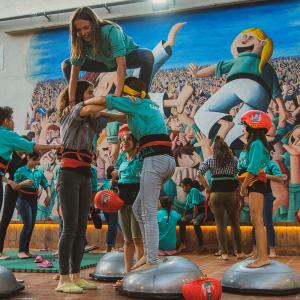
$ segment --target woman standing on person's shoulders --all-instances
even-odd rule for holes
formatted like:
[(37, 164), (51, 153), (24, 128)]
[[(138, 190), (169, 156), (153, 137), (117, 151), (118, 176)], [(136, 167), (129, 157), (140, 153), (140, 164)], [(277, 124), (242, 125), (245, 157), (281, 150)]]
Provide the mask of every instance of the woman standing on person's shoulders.
[(117, 80), (115, 93), (116, 97), (121, 95), (124, 84), (127, 68), (140, 68), (139, 78), (143, 80), (148, 88), (150, 83), (154, 59), (151, 50), (139, 48), (139, 47), (130, 36), (127, 35), (119, 25), (111, 21), (99, 19), (93, 10), (87, 7), (77, 8), (73, 15), (70, 23), (71, 55), (70, 59), (66, 59), (62, 64), (62, 70), (66, 79), (69, 83), (69, 92), (70, 102), (75, 102), (75, 94), (79, 72), (84, 71), (99, 73), (117, 71)]

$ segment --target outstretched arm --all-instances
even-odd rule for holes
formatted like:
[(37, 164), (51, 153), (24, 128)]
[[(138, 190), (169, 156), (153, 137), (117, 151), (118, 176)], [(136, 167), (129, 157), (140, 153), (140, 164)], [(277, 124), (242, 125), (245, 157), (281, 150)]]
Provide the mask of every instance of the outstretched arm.
[(205, 68), (201, 69), (197, 66), (193, 64), (191, 64), (187, 67), (194, 78), (200, 77), (207, 77), (215, 75), (216, 70), (217, 66), (217, 64), (212, 65)]
[(80, 116), (82, 117), (94, 114), (99, 112), (100, 111), (105, 109), (105, 107), (104, 106), (96, 105), (85, 105), (87, 106), (83, 106), (80, 111)]

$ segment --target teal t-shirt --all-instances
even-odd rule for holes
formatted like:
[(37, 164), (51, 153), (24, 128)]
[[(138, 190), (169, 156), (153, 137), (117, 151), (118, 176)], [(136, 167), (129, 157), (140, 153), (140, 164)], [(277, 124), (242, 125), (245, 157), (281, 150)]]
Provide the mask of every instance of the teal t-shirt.
[(269, 164), (270, 158), (269, 153), (265, 147), (264, 146), (261, 140), (257, 139), (251, 143), (249, 151), (242, 151), (240, 154), (238, 164), (238, 170), (247, 170), (247, 172), (249, 172), (253, 174), (258, 175), (260, 170)]
[(120, 151), (117, 159), (114, 165), (115, 165), (116, 169), (120, 169), (119, 168), (122, 163), (122, 162), (126, 160), (126, 153), (124, 151)]
[(159, 229), (159, 249), (162, 250), (175, 250), (176, 248), (176, 226), (177, 222), (181, 217), (181, 215), (177, 212), (173, 210), (170, 211), (169, 221), (168, 218), (168, 213), (166, 209), (160, 209), (157, 214), (157, 217)]
[(98, 181), (97, 170), (96, 166), (92, 165), (91, 166), (91, 179), (92, 193), (96, 193), (98, 190)]
[(85, 56), (81, 58), (71, 58), (71, 65), (81, 66), (83, 65), (87, 57), (93, 60), (104, 63), (109, 70), (116, 70), (117, 66), (115, 58), (125, 56), (131, 52), (135, 49), (139, 48), (132, 38), (125, 33), (120, 27), (111, 24), (107, 24), (99, 27), (98, 40), (98, 46), (94, 54), (92, 44), (88, 42), (83, 42)]
[(194, 209), (192, 208), (196, 205), (199, 205), (205, 202), (205, 198), (203, 194), (197, 189), (195, 188), (191, 188), (191, 189), (187, 195), (186, 196), (185, 204), (185, 208), (186, 212), (188, 210)]
[(158, 105), (149, 99), (138, 99), (132, 100), (128, 97), (116, 97), (109, 95), (106, 98), (106, 105), (109, 110), (115, 109), (128, 115), (128, 126), (135, 138), (139, 141), (143, 136), (155, 134), (167, 134), (167, 130), (164, 119), (161, 113)]
[(260, 58), (257, 54), (248, 52), (238, 53), (238, 57), (228, 61), (220, 61), (217, 66), (216, 71), (216, 77), (219, 78), (224, 74), (228, 73), (227, 77), (236, 76), (240, 74), (248, 74), (253, 75), (262, 79), (267, 85), (271, 93), (273, 98), (281, 96), (281, 91), (277, 75), (275, 71), (272, 66), (268, 63), (265, 64), (263, 68), (262, 73), (259, 72), (259, 68)]
[(23, 138), (15, 132), (5, 127), (1, 126), (0, 127), (0, 157), (5, 160), (7, 161), (11, 160), (13, 151), (20, 151), (28, 153), (32, 153), (34, 149), (34, 147), (36, 143), (31, 141), (29, 141)]
[(118, 171), (119, 178), (118, 183), (122, 184), (126, 184), (139, 183), (140, 181), (140, 176), (143, 164), (143, 163), (138, 154), (136, 154), (134, 158), (131, 160), (127, 160), (127, 159), (126, 155), (125, 158), (121, 164), (120, 165)]
[(106, 178), (105, 178), (102, 184), (98, 190), (110, 190), (111, 188), (111, 180), (110, 180)]
[(40, 185), (45, 189), (48, 187), (48, 182), (44, 174), (43, 170), (39, 168), (29, 169), (27, 165), (26, 165), (16, 170), (14, 176), (14, 180), (18, 183), (28, 179), (33, 181), (33, 186), (27, 186), (34, 189), (38, 189)]

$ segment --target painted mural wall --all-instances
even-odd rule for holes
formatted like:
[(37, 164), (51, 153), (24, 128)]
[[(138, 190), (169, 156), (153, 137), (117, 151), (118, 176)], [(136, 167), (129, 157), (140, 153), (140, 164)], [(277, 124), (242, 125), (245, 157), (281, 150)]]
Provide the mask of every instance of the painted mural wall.
[[(283, 183), (271, 183), (274, 196), (274, 221), (291, 222), (295, 221), (295, 213), (300, 207), (300, 169), (296, 170), (300, 157), (299, 142), (300, 134), (300, 1), (276, 1), (276, 2), (191, 12), (145, 18), (138, 18), (118, 22), (127, 34), (133, 37), (139, 46), (153, 49), (158, 68), (151, 85), (152, 99), (160, 103), (173, 145), (173, 152), (178, 166), (172, 179), (164, 189), (166, 193), (179, 202), (184, 200), (184, 194), (179, 185), (182, 179), (186, 177), (195, 178), (197, 168), (205, 158), (205, 147), (212, 142), (216, 134), (223, 135), (237, 155), (243, 144), (238, 138), (238, 118), (248, 104), (238, 92), (231, 98), (224, 91), (228, 69), (219, 67), (236, 59), (237, 52), (247, 54), (254, 50), (250, 47), (244, 49), (235, 39), (243, 30), (250, 28), (260, 28), (273, 40), (274, 50), (269, 62), (276, 71), (288, 116), (284, 118), (275, 101), (264, 102), (263, 98), (254, 100), (256, 109), (267, 110), (273, 121), (273, 127), (268, 133), (268, 139), (270, 143), (272, 160), (277, 162), (286, 179)], [(56, 119), (55, 109), (56, 99), (66, 84), (61, 71), (61, 62), (70, 55), (68, 29), (58, 29), (41, 32), (32, 38), (28, 49), (27, 76), (36, 81), (30, 106), (24, 113), (25, 129), (39, 143), (59, 143), (60, 139), (59, 125)], [(50, 208), (43, 206), (43, 194), (40, 199), (38, 219), (56, 218), (56, 197), (53, 173), (57, 160), (54, 152), (47, 152), (42, 159), (42, 166), (52, 187), (52, 198)], [(97, 162), (99, 185), (104, 178), (106, 168), (114, 162), (114, 142), (107, 138), (108, 133), (104, 130), (97, 138)], [(109, 93), (115, 77), (114, 73), (99, 74), (81, 73), (82, 77), (95, 83), (95, 93), (102, 95)], [(188, 68), (191, 63), (203, 68), (212, 64), (218, 64), (217, 76), (202, 78), (194, 78)], [(172, 28), (177, 32), (175, 44), (168, 53), (164, 53), (164, 45)], [(241, 210), (241, 221), (249, 222), (249, 211), (246, 200)], [(241, 93), (252, 95), (256, 93), (246, 83), (239, 86)], [(220, 113), (232, 116), (214, 122), (214, 113)], [(218, 101), (213, 103), (212, 98)]]

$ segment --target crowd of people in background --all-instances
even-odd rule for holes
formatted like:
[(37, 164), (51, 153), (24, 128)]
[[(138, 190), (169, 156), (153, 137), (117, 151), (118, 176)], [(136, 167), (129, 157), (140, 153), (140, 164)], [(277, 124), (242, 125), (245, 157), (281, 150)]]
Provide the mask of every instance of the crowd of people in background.
[[(154, 78), (151, 87), (151, 92), (156, 93), (162, 92), (167, 93), (167, 98), (176, 100), (185, 86), (193, 87), (193, 93), (187, 101), (183, 110), (180, 114), (176, 108), (170, 108), (166, 121), (173, 144), (173, 151), (177, 165), (174, 177), (175, 185), (179, 187), (184, 174), (195, 176), (195, 169), (204, 159), (203, 155), (206, 141), (204, 137), (194, 130), (193, 116), (199, 107), (204, 104), (211, 94), (215, 93), (225, 82), (225, 78), (217, 79), (213, 77), (192, 79), (187, 69), (169, 69), (159, 71)], [(292, 166), (289, 162), (290, 147), (283, 147), (284, 143), (293, 148), (291, 135), (297, 139), (299, 135), (300, 113), (300, 86), (299, 69), (300, 59), (296, 57), (284, 57), (270, 60), (277, 72), (282, 90), (286, 108), (291, 117), (286, 121), (283, 127), (279, 124), (280, 112), (277, 106), (272, 103), (268, 111), (273, 121), (274, 127), (270, 130), (268, 139), (273, 146), (271, 153), (273, 160), (279, 163), (282, 172), (289, 178)], [(59, 125), (56, 116), (55, 105), (57, 97), (64, 88), (66, 84), (64, 80), (48, 80), (38, 82), (33, 93), (31, 108), (27, 115), (25, 127), (28, 131), (28, 136), (37, 142), (46, 143), (60, 143)], [(289, 197), (288, 186), (288, 179), (282, 184), (274, 183), (275, 197), (273, 218), (277, 221), (291, 221), (294, 215), (295, 205), (286, 201)], [(106, 168), (113, 162), (110, 156), (111, 145), (106, 139), (105, 129), (100, 135), (98, 141), (98, 153), (97, 162), (98, 178), (101, 184), (104, 178)], [(38, 207), (38, 219), (52, 218), (57, 219), (55, 200), (55, 192), (52, 196), (48, 209), (43, 204), (45, 194), (44, 192)], [(56, 164), (55, 155), (51, 152), (43, 155), (40, 161), (50, 185), (53, 180), (52, 171)], [(243, 222), (249, 222), (247, 202), (240, 212)], [(86, 73), (85, 78), (95, 83), (97, 78), (94, 73)], [(230, 114), (235, 115), (238, 111), (239, 107), (234, 107)]]

